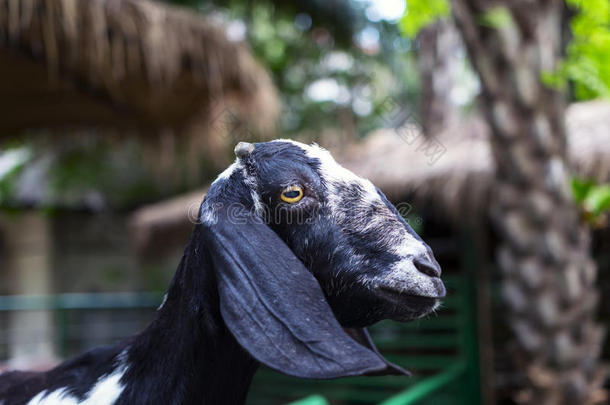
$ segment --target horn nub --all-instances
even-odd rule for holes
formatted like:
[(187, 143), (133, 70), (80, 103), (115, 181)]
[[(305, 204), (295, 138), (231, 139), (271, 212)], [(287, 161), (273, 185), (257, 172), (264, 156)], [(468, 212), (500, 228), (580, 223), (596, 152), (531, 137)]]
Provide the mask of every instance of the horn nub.
[(239, 142), (236, 146), (234, 150), (235, 155), (239, 158), (245, 158), (255, 149), (255, 145), (252, 144), (247, 142)]

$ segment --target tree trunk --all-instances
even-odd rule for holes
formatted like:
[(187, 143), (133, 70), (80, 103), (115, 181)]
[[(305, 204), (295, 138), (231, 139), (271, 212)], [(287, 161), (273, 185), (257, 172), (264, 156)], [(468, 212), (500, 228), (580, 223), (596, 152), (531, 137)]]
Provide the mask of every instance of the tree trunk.
[(505, 0), (492, 2), (485, 0), (451, 0), (454, 17), (482, 84), (482, 106), (492, 131), (490, 141), (497, 168), (497, 182), (492, 198), (491, 215), (499, 230), (501, 241), (498, 251), (498, 262), (504, 275), (503, 294), (509, 311), (510, 321), (521, 351), (527, 386), (515, 397), (519, 402), (538, 405), (553, 404), (592, 404), (599, 392), (603, 376), (598, 365), (602, 332), (595, 322), (595, 310), (599, 296), (595, 285), (596, 269), (590, 255), (589, 232), (580, 220), (568, 186), (569, 169), (564, 122), (564, 100), (562, 94), (545, 87), (541, 81), (541, 73), (555, 70), (561, 53), (561, 18), (564, 5), (561, 0)]
[(456, 123), (459, 116), (459, 106), (452, 101), (450, 94), (456, 82), (458, 69), (456, 65), (459, 61), (457, 54), (462, 45), (453, 22), (447, 19), (442, 19), (421, 29), (417, 37), (419, 44), (417, 57), (422, 86), (421, 104), (420, 111), (423, 127), (426, 135), (433, 136)]

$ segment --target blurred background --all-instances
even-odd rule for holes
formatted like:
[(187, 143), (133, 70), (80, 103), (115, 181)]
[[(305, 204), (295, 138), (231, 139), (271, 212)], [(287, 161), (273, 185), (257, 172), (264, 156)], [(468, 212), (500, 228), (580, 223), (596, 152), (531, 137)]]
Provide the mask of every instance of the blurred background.
[(312, 404), (584, 404), (609, 403), (607, 364), (610, 348), (603, 330), (610, 320), (610, 261), (610, 103), (603, 101), (610, 96), (610, 0), (525, 1), (417, 0), (214, 0), (151, 2), (143, 0), (0, 0), (0, 368), (44, 369), (86, 349), (133, 335), (151, 321), (178, 263), (208, 184), (233, 160), (233, 145), (282, 137), (317, 143), (329, 149), (340, 163), (379, 186), (395, 204), (408, 204), (408, 222), (431, 246), (442, 268), (449, 294), (441, 309), (428, 318), (407, 324), (383, 322), (370, 329), (377, 345), (388, 358), (414, 372), (414, 377), (351, 378), (334, 381), (303, 381), (262, 369), (256, 374), (248, 404), (284, 404), (295, 401)]

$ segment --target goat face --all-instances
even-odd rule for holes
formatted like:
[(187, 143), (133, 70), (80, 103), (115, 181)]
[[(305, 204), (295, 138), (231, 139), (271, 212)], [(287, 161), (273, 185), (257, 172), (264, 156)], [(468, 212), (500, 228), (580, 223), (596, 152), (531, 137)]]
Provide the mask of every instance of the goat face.
[(252, 179), (250, 186), (257, 197), (267, 222), (318, 280), (338, 320), (345, 326), (366, 326), (385, 318), (406, 321), (425, 315), (438, 306), (438, 299), (444, 296), (445, 290), (439, 277), (441, 272), (430, 248), (421, 240), (387, 199), (370, 181), (361, 178), (339, 165), (327, 151), (317, 146), (310, 146), (290, 141), (277, 141), (258, 145), (245, 156), (244, 163)]
[[(242, 307), (266, 307), (278, 318), (277, 311), (268, 307), (286, 300), (286, 313), (292, 312), (287, 323), (303, 323), (291, 317), (319, 317), (323, 309), (304, 308), (319, 300), (313, 289), (327, 302), (334, 315), (332, 321), (346, 328), (364, 327), (386, 318), (406, 322), (434, 311), (446, 290), (439, 277), (441, 272), (430, 248), (415, 234), (396, 209), (373, 184), (337, 164), (327, 151), (315, 145), (311, 146), (292, 141), (279, 140), (273, 142), (253, 144), (241, 143), (236, 147), (237, 161), (214, 182), (201, 208), (201, 221), (210, 229), (208, 241), (216, 251), (224, 250), (225, 254), (215, 262), (219, 280), (221, 301), (229, 294), (221, 308), (230, 329), (246, 349), (253, 353), (248, 333), (268, 321), (265, 317), (252, 322), (245, 322), (239, 311), (232, 302), (241, 299), (237, 291), (241, 289), (252, 290), (252, 304), (242, 301)], [(359, 342), (375, 351), (366, 334)], [(270, 365), (282, 371), (300, 376), (285, 367)], [(259, 295), (266, 304), (260, 305), (254, 295)], [(261, 355), (252, 354), (269, 365)], [(235, 243), (236, 234), (241, 242)]]

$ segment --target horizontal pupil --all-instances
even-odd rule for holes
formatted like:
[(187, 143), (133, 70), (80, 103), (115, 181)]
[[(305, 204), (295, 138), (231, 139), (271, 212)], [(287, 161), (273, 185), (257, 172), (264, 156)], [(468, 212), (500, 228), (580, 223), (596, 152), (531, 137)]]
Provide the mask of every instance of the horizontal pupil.
[(295, 198), (299, 196), (301, 192), (297, 190), (293, 190), (291, 191), (287, 191), (282, 194), (287, 198)]

